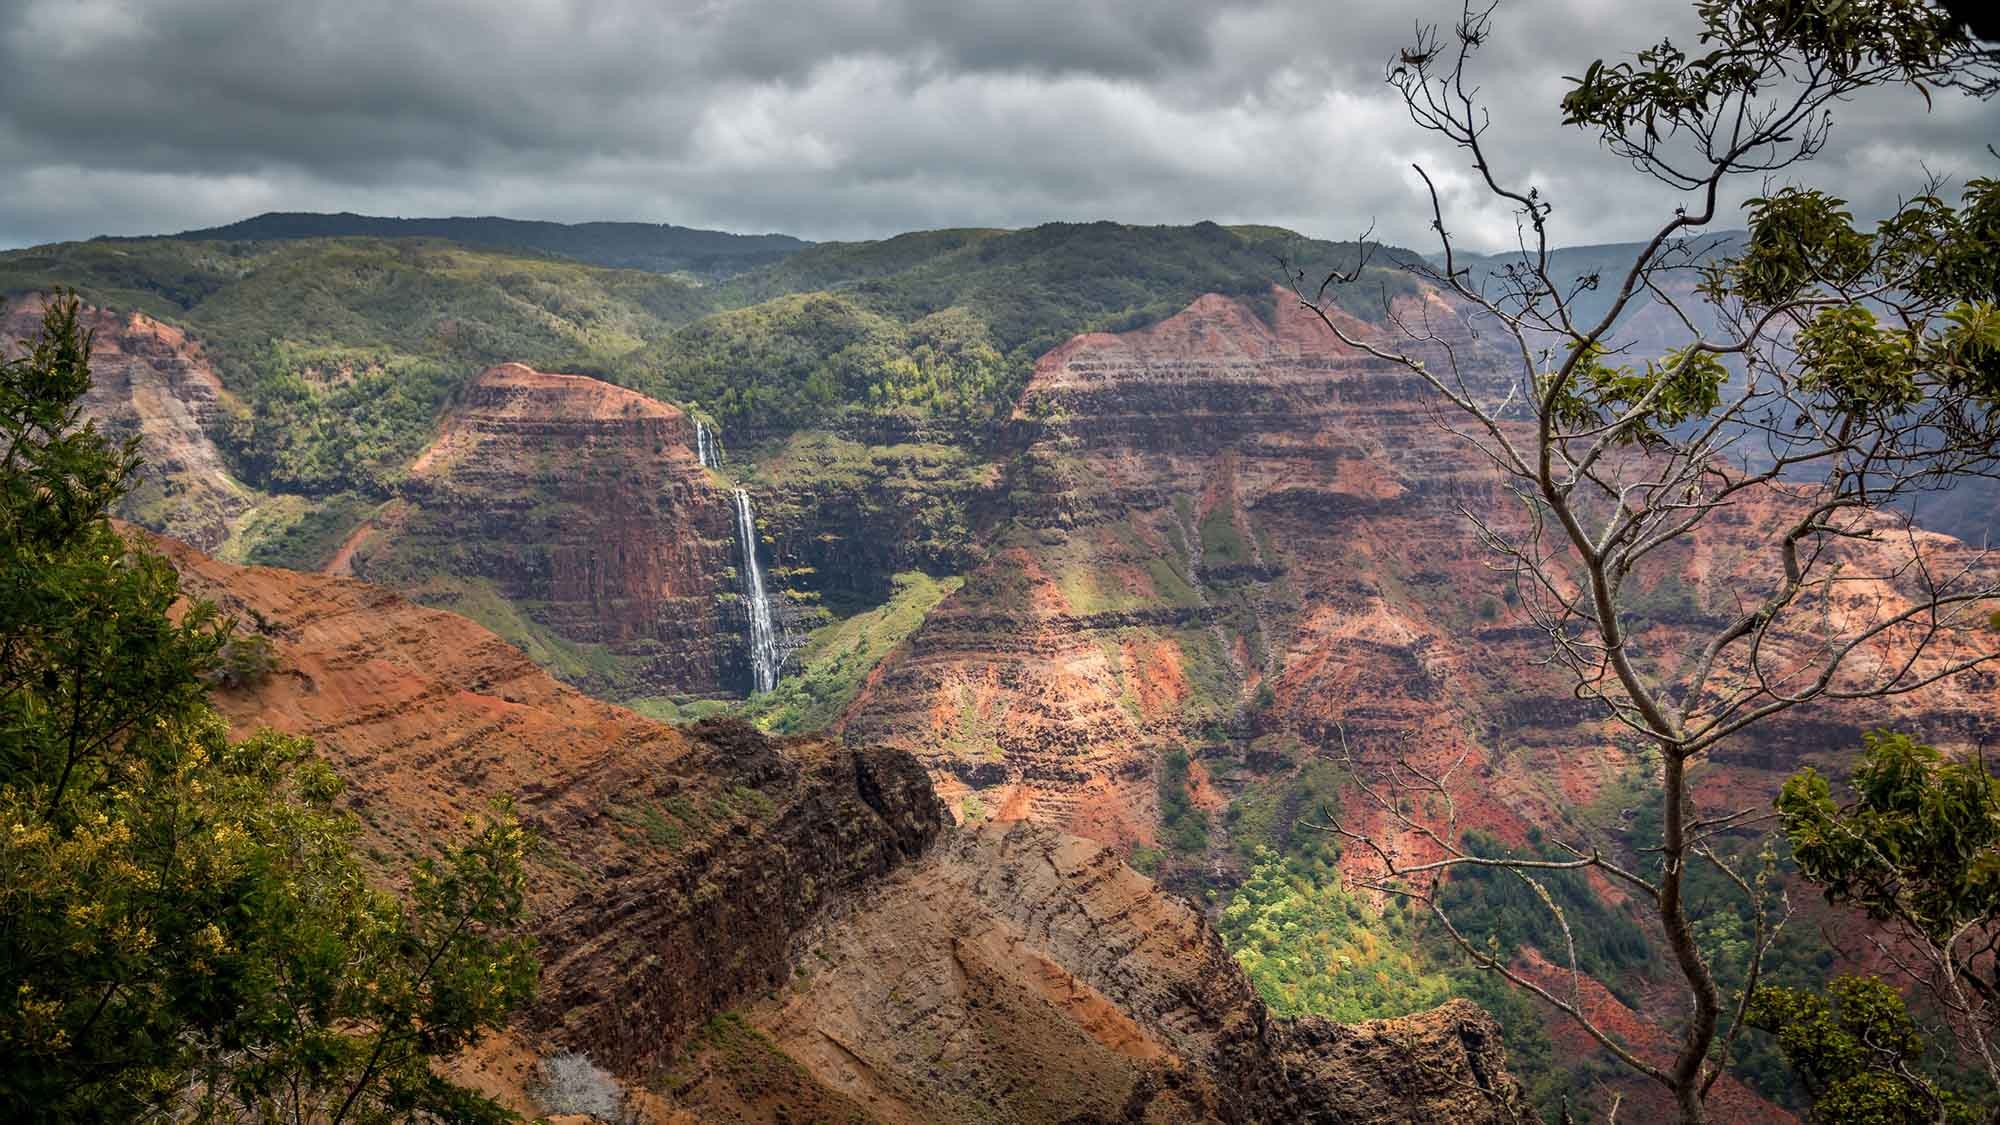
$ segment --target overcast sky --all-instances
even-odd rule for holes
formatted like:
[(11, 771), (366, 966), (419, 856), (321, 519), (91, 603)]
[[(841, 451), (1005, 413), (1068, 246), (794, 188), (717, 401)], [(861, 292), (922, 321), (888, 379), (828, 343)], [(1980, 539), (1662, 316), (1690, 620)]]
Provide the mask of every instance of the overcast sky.
[[(1050, 220), (1271, 222), (1325, 237), (1353, 236), (1372, 221), (1384, 239), (1421, 246), (1425, 221), (1408, 167), (1415, 160), (1437, 169), (1464, 239), (1495, 248), (1512, 236), (1512, 218), (1471, 191), (1461, 159), (1412, 127), (1382, 77), (1384, 59), (1408, 38), (1414, 18), (1450, 19), (1457, 7), (1434, 0), (821, 0), (0, 0), (0, 246), (211, 226), (269, 210), (641, 220), (818, 238), (863, 238), (938, 226), (1022, 226)], [(1556, 121), (1562, 74), (1645, 45), (1686, 7), (1668, 0), (1507, 0), (1478, 69), (1504, 174), (1537, 185), (1556, 203), (1559, 240), (1570, 244), (1640, 237), (1673, 205)], [(1911, 92), (1850, 107), (1811, 179), (1839, 185), (1863, 212), (1881, 212), (1926, 168), (1953, 177), (2000, 173), (1981, 145), (2000, 136), (2000, 105), (1944, 96), (1931, 111)]]

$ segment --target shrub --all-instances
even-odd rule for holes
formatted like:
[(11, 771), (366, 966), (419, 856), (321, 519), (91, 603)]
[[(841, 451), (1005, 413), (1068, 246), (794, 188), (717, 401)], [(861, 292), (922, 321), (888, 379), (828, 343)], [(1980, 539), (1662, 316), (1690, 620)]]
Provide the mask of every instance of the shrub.
[(537, 1093), (538, 1099), (551, 1114), (582, 1114), (601, 1121), (614, 1122), (620, 1120), (624, 1097), (622, 1089), (612, 1076), (594, 1064), (586, 1054), (570, 1052), (543, 1059), (540, 1067), (544, 1083)]

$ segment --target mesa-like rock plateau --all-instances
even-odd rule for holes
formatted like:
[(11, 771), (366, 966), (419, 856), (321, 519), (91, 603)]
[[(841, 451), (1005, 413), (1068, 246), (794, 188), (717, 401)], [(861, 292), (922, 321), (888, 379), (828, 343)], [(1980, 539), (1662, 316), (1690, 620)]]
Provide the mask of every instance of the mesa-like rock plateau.
[(1101, 846), (1028, 824), (954, 831), (917, 762), (904, 753), (807, 739), (773, 741), (735, 723), (669, 728), (562, 686), (481, 626), (353, 579), (220, 563), (173, 541), (160, 541), (192, 596), (206, 598), (269, 644), (275, 666), (255, 682), (217, 690), (217, 702), (241, 732), (265, 726), (310, 737), (341, 774), (373, 855), (422, 856), (493, 796), (512, 793), (537, 837), (531, 905), (545, 966), (541, 997), (516, 1030), (478, 1056), (468, 1077), (531, 1111), (534, 1056), (583, 1049), (632, 1088), (628, 1105), (648, 1120), (808, 1120), (1503, 1121), (1515, 1095), (1493, 1023), (1470, 1004), (1358, 1027), (1271, 1019), (1200, 913), (1155, 886)]
[(521, 617), (516, 631), (543, 631), (569, 659), (570, 679), (629, 691), (668, 690), (691, 696), (741, 692), (750, 680), (735, 579), (739, 551), (729, 497), (697, 459), (694, 421), (678, 408), (596, 379), (504, 363), (475, 377), (444, 421), (441, 434), (411, 465), (399, 496), (351, 535), (331, 568), (395, 587), (434, 604)]

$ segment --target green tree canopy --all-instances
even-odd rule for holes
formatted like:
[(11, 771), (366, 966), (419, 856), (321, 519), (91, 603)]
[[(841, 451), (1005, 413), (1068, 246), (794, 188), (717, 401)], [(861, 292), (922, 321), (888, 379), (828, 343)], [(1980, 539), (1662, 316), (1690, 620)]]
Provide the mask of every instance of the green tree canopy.
[(1830, 781), (1809, 767), (1787, 779), (1776, 806), (1802, 875), (1822, 888), (1828, 902), (1858, 908), (1886, 929), (1879, 947), (1921, 986), (1961, 1042), (1969, 1062), (1986, 1074), (1989, 1097), (2000, 1098), (2000, 1060), (1995, 1057), (1994, 1035), (2000, 1028), (2000, 971), (1993, 954), (2000, 941), (2000, 781), (1982, 759), (1952, 759), (1902, 733), (1870, 733), (1849, 782), (1853, 799), (1837, 804)]

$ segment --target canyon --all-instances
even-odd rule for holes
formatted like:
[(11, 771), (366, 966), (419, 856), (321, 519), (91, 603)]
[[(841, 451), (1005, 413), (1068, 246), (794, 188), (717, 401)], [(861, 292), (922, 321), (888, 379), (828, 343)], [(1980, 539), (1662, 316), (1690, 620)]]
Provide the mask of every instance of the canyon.
[(531, 908), (545, 966), (540, 999), (517, 1027), (464, 1062), (464, 1079), (533, 1113), (536, 1057), (581, 1050), (628, 1085), (627, 1106), (643, 1120), (987, 1120), (1001, 1106), (1010, 1120), (1315, 1121), (1502, 1121), (1515, 1096), (1491, 1018), (1462, 1001), (1423, 1015), (1354, 1026), (1270, 1017), (1201, 914), (1126, 867), (1105, 847), (1031, 824), (953, 829), (918, 763), (901, 751), (842, 746), (817, 737), (774, 741), (736, 722), (673, 728), (580, 695), (477, 624), (352, 579), (221, 563), (175, 541), (140, 537), (179, 568), (187, 595), (206, 599), (271, 645), (273, 668), (262, 680), (217, 690), (216, 703), (243, 733), (265, 726), (308, 737), (343, 776), (370, 855), (420, 856), (490, 797), (510, 793), (537, 838)]
[[(1446, 429), (1417, 376), (1345, 346), (1283, 291), (1210, 293), (1123, 330), (1085, 332), (1044, 351), (990, 424), (853, 415), (816, 429), (719, 432), (713, 415), (592, 376), (487, 362), (453, 391), (409, 462), (350, 516), (330, 500), (284, 498), (337, 515), (335, 547), (302, 559), (325, 575), (232, 565), (168, 544), (190, 587), (275, 644), (279, 672), (219, 701), (243, 730), (265, 723), (314, 738), (352, 784), (352, 805), (383, 856), (419, 854), (492, 794), (516, 793), (551, 847), (539, 861), (535, 911), (548, 962), (543, 1002), (488, 1059), (482, 1080), (530, 1110), (536, 1057), (585, 1050), (661, 1120), (974, 1120), (1006, 1107), (1031, 1120), (1478, 1120), (1511, 1097), (1494, 1021), (1465, 1002), (1359, 1027), (1270, 1014), (1214, 927), (1238, 886), (1331, 817), (1417, 855), (1429, 845), (1339, 786), (1409, 761), (1460, 780), (1447, 829), (1526, 849), (1544, 840), (1626, 841), (1647, 756), (1545, 663), (1547, 636), (1533, 628), (1464, 516), (1511, 510), (1499, 478)], [(91, 310), (100, 376), (88, 410), (141, 441), (144, 484), (125, 514), (204, 549), (240, 557), (245, 525), (271, 500), (236, 483), (213, 439), (233, 401), (194, 335), (144, 315)], [(1700, 768), (1700, 798), (1716, 811), (1761, 805), (1803, 763), (1838, 772), (1864, 729), (1891, 724), (1954, 752), (1988, 751), (2000, 734), (1993, 675), (1979, 671), (1881, 705), (1806, 710), (1721, 746)], [(1645, 577), (1635, 636), (1646, 660), (1667, 662), (1721, 618), (1767, 558), (1777, 502), (1752, 497)], [(1497, 341), (1433, 291), (1395, 290), (1394, 315), (1431, 333), (1416, 353), (1499, 394)], [(1650, 1052), (1645, 1019), (1668, 999), (1639, 974), (1578, 983)], [(1834, 611), (1857, 619), (1909, 602), (1909, 580), (1856, 584)], [(789, 713), (831, 717), (819, 734), (787, 739), (695, 716), (733, 712), (781, 730)], [(1789, 1119), (1733, 1076), (1717, 1088), (1736, 1119)], [(1397, 342), (1380, 308), (1333, 311), (1350, 336)], [(1914, 547), (1946, 567), (1977, 556), (1957, 539), (1919, 532)], [(1528, 946), (1516, 967), (1557, 980), (1552, 950)], [(914, 573), (933, 592), (914, 611), (899, 600)], [(1367, 874), (1363, 849), (1337, 855), (1346, 876)], [(10, 335), (28, 334), (31, 309), (10, 306)], [(838, 661), (812, 645), (842, 637)]]

